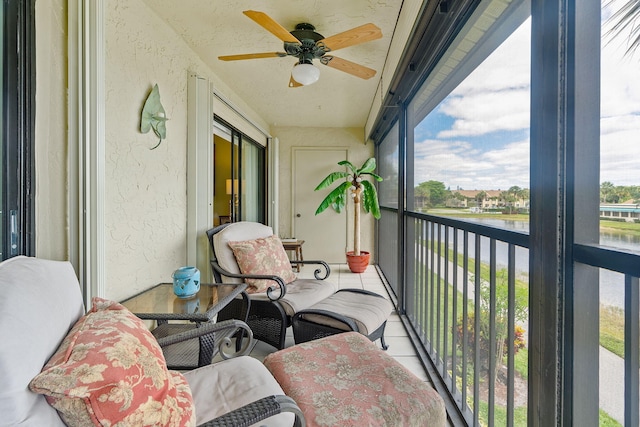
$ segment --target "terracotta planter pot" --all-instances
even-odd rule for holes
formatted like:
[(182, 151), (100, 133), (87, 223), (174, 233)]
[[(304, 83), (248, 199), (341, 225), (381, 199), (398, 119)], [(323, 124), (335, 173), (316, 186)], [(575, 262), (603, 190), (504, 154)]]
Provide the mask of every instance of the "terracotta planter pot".
[(361, 251), (359, 256), (354, 255), (352, 251), (346, 253), (347, 261), (350, 271), (354, 273), (363, 273), (366, 269), (369, 264), (370, 257), (370, 253), (365, 251)]

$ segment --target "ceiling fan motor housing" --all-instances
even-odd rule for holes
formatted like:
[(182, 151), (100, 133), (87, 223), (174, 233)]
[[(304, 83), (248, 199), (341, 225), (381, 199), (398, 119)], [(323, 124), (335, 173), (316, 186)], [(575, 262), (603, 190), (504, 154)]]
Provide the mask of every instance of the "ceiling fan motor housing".
[(320, 58), (330, 50), (323, 43), (319, 41), (324, 39), (324, 36), (314, 31), (316, 29), (313, 25), (306, 23), (301, 23), (296, 25), (296, 29), (290, 33), (299, 40), (300, 44), (296, 43), (284, 42), (284, 48), (287, 54), (298, 58), (300, 63), (312, 63), (313, 58), (314, 59)]
[(311, 24), (307, 23), (299, 23), (291, 33), (296, 38), (301, 41), (304, 39), (310, 39), (316, 42), (323, 39), (325, 37), (315, 31), (315, 27)]

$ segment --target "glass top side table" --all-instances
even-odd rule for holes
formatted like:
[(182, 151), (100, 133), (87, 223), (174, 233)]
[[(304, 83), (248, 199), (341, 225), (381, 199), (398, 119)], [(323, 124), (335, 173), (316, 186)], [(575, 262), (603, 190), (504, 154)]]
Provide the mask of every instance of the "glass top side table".
[(213, 321), (217, 313), (225, 307), (228, 303), (240, 294), (245, 301), (245, 305), (248, 305), (248, 298), (245, 292), (247, 285), (243, 283), (237, 284), (201, 284), (200, 290), (196, 295), (189, 298), (180, 298), (173, 293), (173, 283), (161, 283), (153, 287), (123, 301), (122, 305), (142, 319), (169, 320), (188, 320), (198, 322)]
[[(155, 321), (158, 326), (149, 328), (162, 348), (169, 369), (191, 369), (210, 364), (214, 355), (219, 354), (225, 359), (249, 353), (252, 334), (246, 322), (250, 302), (246, 291), (246, 284), (201, 284), (199, 292), (190, 298), (179, 298), (173, 293), (173, 283), (162, 283), (121, 302), (125, 307), (142, 319)], [(216, 315), (233, 300), (239, 296), (242, 297), (246, 310), (244, 319), (231, 319), (216, 323)], [(236, 336), (236, 351), (229, 353), (224, 350), (231, 347), (231, 339)]]

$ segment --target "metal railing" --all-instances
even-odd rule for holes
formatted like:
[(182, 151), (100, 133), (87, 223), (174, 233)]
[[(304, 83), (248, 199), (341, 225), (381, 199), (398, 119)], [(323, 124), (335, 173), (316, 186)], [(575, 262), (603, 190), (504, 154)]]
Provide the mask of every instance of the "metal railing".
[(624, 426), (636, 426), (640, 425), (639, 384), (640, 330), (640, 290), (639, 286), (640, 268), (640, 254), (622, 250), (595, 245), (573, 244), (574, 262), (622, 274), (620, 288), (624, 294), (624, 305), (623, 309), (624, 323), (624, 349), (623, 353), (624, 365), (624, 382), (622, 396), (624, 413), (617, 418), (623, 418)]
[[(447, 410), (465, 425), (527, 425), (527, 345), (526, 341), (528, 324), (529, 260), (529, 234), (450, 218), (410, 212), (405, 214), (404, 260), (404, 281), (391, 287), (399, 302), (403, 321), (438, 391), (449, 396)], [(624, 289), (624, 392), (623, 400), (625, 425), (638, 425), (640, 389), (639, 371), (640, 291), (640, 254), (596, 245), (572, 244), (573, 263), (621, 273), (620, 289)], [(591, 373), (593, 384), (598, 384), (597, 356)], [(596, 401), (587, 404), (598, 406)]]
[[(408, 212), (406, 222), (406, 252), (405, 303), (406, 317), (452, 400), (456, 402), (457, 409), (468, 425), (494, 425), (496, 418), (506, 419), (506, 425), (514, 425), (515, 414), (516, 376), (515, 358), (524, 337), (528, 318), (526, 307), (522, 307), (522, 294), (528, 292), (527, 270), (529, 261), (517, 263), (516, 250), (523, 251), (518, 259), (528, 259), (529, 235), (522, 233), (452, 219)], [(526, 407), (518, 417), (526, 416)], [(523, 391), (519, 386), (520, 399)]]

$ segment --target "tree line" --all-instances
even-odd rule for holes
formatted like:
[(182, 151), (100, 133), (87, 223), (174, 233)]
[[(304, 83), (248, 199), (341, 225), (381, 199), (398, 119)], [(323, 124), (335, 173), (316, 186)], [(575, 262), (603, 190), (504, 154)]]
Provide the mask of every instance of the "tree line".
[[(429, 208), (446, 206), (447, 201), (452, 199), (463, 200), (467, 198), (459, 192), (462, 189), (454, 190), (449, 190), (442, 181), (431, 180), (421, 183), (415, 187), (414, 192), (415, 197), (421, 199), (425, 207)], [(519, 200), (528, 200), (530, 196), (529, 189), (513, 186), (507, 190), (500, 193), (500, 199), (506, 207), (513, 207), (514, 203)], [(484, 201), (489, 198), (488, 192), (480, 191), (475, 196), (475, 200), (480, 207)]]
[(600, 203), (623, 203), (631, 201), (631, 203), (640, 203), (640, 186), (615, 186), (612, 182), (606, 181), (600, 184)]
[[(453, 199), (462, 200), (466, 198), (455, 190), (449, 190), (442, 181), (431, 180), (420, 183), (414, 190), (414, 194), (416, 198), (422, 199), (424, 206), (428, 208), (445, 206), (447, 201)], [(600, 184), (600, 203), (623, 203), (627, 202), (636, 203), (640, 203), (640, 185), (624, 186), (616, 186), (612, 182), (606, 181)], [(530, 190), (516, 186), (512, 186), (508, 190), (500, 192), (500, 198), (505, 204), (505, 206), (512, 206), (518, 200), (528, 200), (530, 196)], [(485, 191), (481, 191), (476, 194), (475, 199), (479, 206), (489, 197)]]

